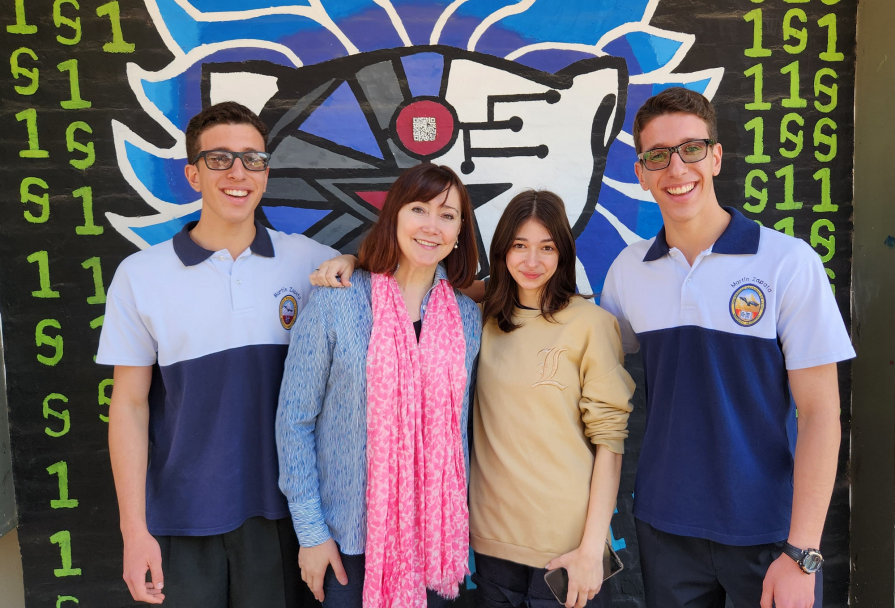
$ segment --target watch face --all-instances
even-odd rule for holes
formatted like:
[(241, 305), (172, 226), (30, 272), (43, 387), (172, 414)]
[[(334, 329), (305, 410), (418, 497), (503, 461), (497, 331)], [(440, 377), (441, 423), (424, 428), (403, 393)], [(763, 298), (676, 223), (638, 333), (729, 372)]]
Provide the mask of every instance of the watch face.
[(823, 562), (823, 559), (820, 553), (814, 551), (810, 551), (805, 554), (802, 562), (802, 566), (805, 571), (811, 573), (817, 572), (820, 568)]

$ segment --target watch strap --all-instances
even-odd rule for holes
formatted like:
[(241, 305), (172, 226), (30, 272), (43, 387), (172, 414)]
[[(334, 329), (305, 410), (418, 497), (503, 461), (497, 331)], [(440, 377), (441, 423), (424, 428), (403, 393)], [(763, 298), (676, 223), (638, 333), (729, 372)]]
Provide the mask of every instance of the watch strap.
[(783, 547), (783, 552), (801, 566), (802, 562), (804, 556), (807, 552), (794, 546), (787, 541), (785, 541)]

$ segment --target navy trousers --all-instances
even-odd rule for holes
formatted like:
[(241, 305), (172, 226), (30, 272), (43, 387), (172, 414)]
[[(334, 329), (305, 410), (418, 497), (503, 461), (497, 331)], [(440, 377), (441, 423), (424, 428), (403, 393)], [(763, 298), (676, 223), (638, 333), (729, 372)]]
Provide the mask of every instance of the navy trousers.
[[(323, 580), (324, 594), (323, 608), (362, 608), (362, 597), (365, 575), (365, 554), (355, 555), (346, 555), (340, 552), (340, 557), (348, 579), (347, 585), (343, 586), (337, 579), (331, 566), (327, 570)], [(427, 608), (444, 608), (453, 604), (456, 600), (448, 600), (439, 596), (433, 591), (427, 589)]]
[[(781, 555), (783, 542), (750, 546), (731, 546), (699, 538), (680, 536), (659, 531), (643, 521), (635, 519), (647, 608), (725, 608), (728, 598), (735, 608), (759, 608), (764, 577), (770, 564)], [(815, 608), (822, 608), (822, 570), (815, 574)]]
[[(536, 568), (506, 560), (485, 555), (475, 552), (475, 571), (471, 577), (476, 586), (477, 608), (557, 608), (561, 606), (544, 580), (546, 569)], [(607, 580), (596, 596), (586, 604), (586, 608), (609, 608), (611, 604), (610, 586)]]
[(297, 561), (298, 545), (290, 517), (274, 521), (259, 517), (253, 517), (231, 532), (209, 536), (156, 536), (161, 550), (166, 608), (304, 608), (319, 605), (301, 580)]

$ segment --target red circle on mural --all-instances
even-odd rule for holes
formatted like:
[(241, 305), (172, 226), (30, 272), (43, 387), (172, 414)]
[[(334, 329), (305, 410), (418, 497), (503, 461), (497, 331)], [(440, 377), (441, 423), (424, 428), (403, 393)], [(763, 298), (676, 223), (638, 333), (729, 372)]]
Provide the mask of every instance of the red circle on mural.
[(419, 156), (431, 156), (437, 153), (447, 146), (453, 139), (455, 127), (454, 115), (446, 105), (437, 101), (424, 99), (410, 103), (399, 112), (395, 125), (398, 137), (403, 147), (410, 152)]

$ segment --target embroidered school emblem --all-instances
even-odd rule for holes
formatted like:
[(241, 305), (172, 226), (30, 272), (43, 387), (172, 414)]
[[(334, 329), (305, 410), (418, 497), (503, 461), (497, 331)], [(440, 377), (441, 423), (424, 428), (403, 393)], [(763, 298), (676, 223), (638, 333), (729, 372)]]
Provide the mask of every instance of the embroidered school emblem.
[(545, 355), (543, 363), (538, 366), (540, 373), (540, 377), (538, 381), (531, 385), (533, 388), (538, 386), (549, 385), (563, 390), (568, 386), (552, 379), (558, 371), (558, 364), (560, 355), (568, 349), (553, 347), (555, 348), (542, 350), (537, 354)]
[(290, 295), (286, 295), (280, 302), (279, 309), (279, 313), (281, 324), (286, 330), (290, 330), (294, 324), (297, 317), (296, 311), (297, 309), (297, 302), (294, 296)]
[(733, 293), (729, 305), (730, 312), (734, 321), (741, 326), (745, 327), (749, 327), (757, 323), (763, 316), (765, 309), (765, 296), (762, 290), (757, 286), (753, 284), (748, 284), (740, 287)]

